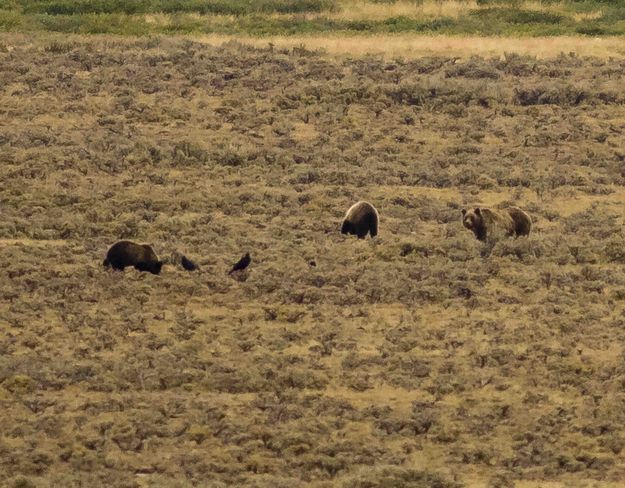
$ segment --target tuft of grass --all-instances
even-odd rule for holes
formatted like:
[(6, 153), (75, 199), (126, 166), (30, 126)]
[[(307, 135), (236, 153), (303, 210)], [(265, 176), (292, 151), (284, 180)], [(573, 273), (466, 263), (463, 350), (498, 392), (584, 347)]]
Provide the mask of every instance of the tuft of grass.
[(23, 16), (18, 12), (14, 10), (0, 9), (0, 31), (9, 32), (19, 30), (23, 25)]

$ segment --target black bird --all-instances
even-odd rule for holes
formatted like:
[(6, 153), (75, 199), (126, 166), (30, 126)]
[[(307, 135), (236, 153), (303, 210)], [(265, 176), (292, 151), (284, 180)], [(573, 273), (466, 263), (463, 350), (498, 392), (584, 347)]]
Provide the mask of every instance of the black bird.
[(199, 268), (199, 266), (194, 262), (183, 255), (181, 259), (181, 264), (184, 269), (188, 271), (192, 271), (200, 269)]
[(228, 272), (229, 275), (236, 271), (243, 270), (248, 267), (251, 261), (251, 257), (248, 251), (236, 264), (233, 265), (233, 266), (229, 273)]

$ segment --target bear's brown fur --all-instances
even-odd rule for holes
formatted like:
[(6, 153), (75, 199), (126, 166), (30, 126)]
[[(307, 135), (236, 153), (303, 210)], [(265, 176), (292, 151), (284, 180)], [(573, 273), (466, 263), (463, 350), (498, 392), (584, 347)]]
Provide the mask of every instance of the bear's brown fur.
[(528, 236), (530, 232), (532, 222), (528, 214), (518, 207), (510, 207), (500, 210), (496, 210), (478, 207), (472, 210), (462, 209), (463, 223), (464, 227), (472, 231), (478, 240), (484, 241), (490, 236), (497, 231), (501, 231), (508, 236)]
[(376, 236), (378, 232), (379, 216), (377, 210), (370, 203), (363, 201), (359, 201), (348, 210), (343, 221), (341, 232), (343, 234), (357, 235), (359, 239), (364, 239), (368, 232), (372, 238)]
[(115, 242), (110, 248), (103, 263), (104, 266), (123, 271), (126, 266), (131, 266), (140, 271), (147, 271), (153, 274), (159, 274), (163, 263), (158, 258), (151, 247), (146, 244), (142, 245), (126, 240)]

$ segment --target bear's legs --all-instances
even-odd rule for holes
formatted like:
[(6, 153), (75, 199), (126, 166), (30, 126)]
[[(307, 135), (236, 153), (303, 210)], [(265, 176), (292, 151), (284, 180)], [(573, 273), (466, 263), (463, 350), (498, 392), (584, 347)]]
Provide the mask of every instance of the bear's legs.
[(372, 238), (378, 235), (378, 222), (376, 216), (371, 216), (370, 219), (370, 225), (369, 232)]
[(151, 273), (151, 266), (147, 263), (143, 262), (139, 262), (134, 265), (134, 268), (139, 271), (150, 271)]

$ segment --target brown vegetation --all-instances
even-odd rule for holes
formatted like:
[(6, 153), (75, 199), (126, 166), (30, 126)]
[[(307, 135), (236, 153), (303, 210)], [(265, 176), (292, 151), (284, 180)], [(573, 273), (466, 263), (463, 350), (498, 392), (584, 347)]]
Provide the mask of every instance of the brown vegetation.
[(562, 53), (575, 53), (580, 56), (623, 59), (625, 55), (621, 36), (585, 37), (569, 36), (520, 38), (514, 36), (496, 37), (433, 35), (407, 33), (390, 35), (335, 35), (329, 34), (315, 35), (267, 36), (261, 38), (250, 36), (218, 34), (195, 36), (194, 39), (217, 46), (229, 41), (238, 40), (257, 47), (265, 48), (270, 43), (277, 47), (290, 49), (304, 47), (310, 50), (320, 50), (336, 56), (364, 56), (372, 54), (392, 60), (398, 57), (409, 59), (434, 56), (467, 59), (472, 56), (497, 57), (514, 54), (549, 59), (558, 56)]
[[(257, 49), (233, 43), (217, 48), (193, 42), (155, 39), (42, 40), (0, 37), (0, 154), (0, 486), (126, 486), (382, 487), (539, 486), (545, 480), (569, 486), (617, 485), (625, 476), (624, 311), (625, 287), (623, 89), (625, 62), (563, 56), (544, 61), (527, 57), (387, 60), (368, 56), (336, 61), (303, 49)], [(517, 204), (529, 212), (534, 222), (529, 239), (504, 239), (487, 248), (462, 227), (460, 209), (469, 205)], [(128, 270), (123, 274), (105, 272), (100, 263), (110, 243), (120, 238), (152, 243), (161, 257), (183, 251), (199, 259), (200, 274), (167, 265), (159, 276)], [(381, 215), (381, 234), (374, 240), (345, 239), (339, 232), (344, 209), (362, 197), (375, 203)], [(254, 260), (246, 280), (228, 279), (232, 256), (249, 248)]]

